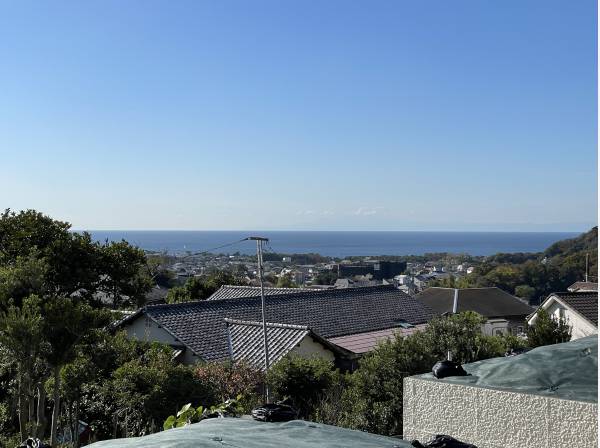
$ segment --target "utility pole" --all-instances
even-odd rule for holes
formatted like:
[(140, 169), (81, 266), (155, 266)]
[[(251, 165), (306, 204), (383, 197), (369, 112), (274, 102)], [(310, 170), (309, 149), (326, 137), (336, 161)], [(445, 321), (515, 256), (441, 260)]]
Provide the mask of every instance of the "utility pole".
[(586, 284), (588, 281), (588, 275), (589, 257), (589, 253), (586, 253), (586, 262), (585, 279)]
[[(266, 320), (265, 301), (263, 278), (263, 263), (262, 248), (264, 243), (270, 240), (267, 238), (255, 236), (247, 237), (247, 240), (256, 241), (257, 247), (257, 259), (259, 279), (260, 283), (261, 299), (262, 322), (264, 343), (264, 358), (265, 374), (268, 370), (269, 366), (269, 358), (268, 341)], [(269, 403), (269, 391), (268, 386), (265, 381), (265, 394), (266, 402)]]

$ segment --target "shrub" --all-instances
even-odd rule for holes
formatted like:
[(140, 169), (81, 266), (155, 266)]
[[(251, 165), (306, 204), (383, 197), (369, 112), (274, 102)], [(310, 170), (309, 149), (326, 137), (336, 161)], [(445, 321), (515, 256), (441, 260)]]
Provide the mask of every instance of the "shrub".
[(399, 337), (381, 344), (373, 351), (364, 357), (360, 362), (359, 368), (350, 378), (350, 384), (345, 392), (343, 402), (347, 410), (342, 418), (344, 425), (353, 428), (386, 435), (402, 434), (403, 381), (405, 377), (431, 371), (431, 367), (439, 359), (430, 349), (430, 338), (424, 333), (417, 333), (405, 338)]
[(333, 363), (320, 357), (305, 358), (295, 355), (289, 355), (277, 362), (270, 370), (267, 376), (267, 382), (273, 396), (279, 399), (289, 398), (298, 411), (301, 417), (308, 418), (311, 414), (320, 400), (323, 393), (339, 380), (340, 376), (339, 372), (335, 370)]
[(531, 347), (535, 347), (565, 342), (569, 341), (571, 338), (571, 328), (564, 319), (553, 319), (545, 309), (539, 308), (537, 312), (537, 318), (534, 324), (530, 326), (528, 326), (526, 331), (528, 344)]
[(258, 394), (257, 393), (260, 387), (264, 382), (264, 375), (262, 371), (251, 366), (245, 362), (242, 361), (234, 363), (227, 362), (219, 363), (208, 363), (198, 366), (195, 371), (195, 375), (202, 383), (207, 385), (211, 388), (213, 395), (223, 402), (241, 395), (243, 408), (248, 408), (257, 403)]

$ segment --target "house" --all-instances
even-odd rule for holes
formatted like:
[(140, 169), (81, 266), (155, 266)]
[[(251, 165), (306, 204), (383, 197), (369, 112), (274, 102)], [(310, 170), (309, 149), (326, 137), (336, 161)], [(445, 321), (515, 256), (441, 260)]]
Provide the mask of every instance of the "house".
[(381, 261), (373, 260), (369, 262), (361, 264), (338, 264), (338, 274), (340, 278), (371, 275), (373, 279), (378, 280), (393, 278), (393, 277), (402, 273), (406, 270), (407, 262), (387, 261)]
[(459, 289), (435, 287), (430, 287), (415, 296), (416, 299), (430, 308), (438, 314), (455, 313), (466, 311), (474, 311), (488, 319), (482, 329), (484, 334), (493, 335), (506, 333), (519, 334), (524, 332), (526, 319), (534, 309), (514, 296), (496, 287)]
[[(542, 303), (539, 307), (545, 309), (554, 318), (558, 319), (563, 318), (571, 327), (572, 334), (571, 339), (573, 340), (598, 333), (597, 327), (598, 323), (598, 292), (559, 292), (550, 294)], [(537, 318), (537, 311), (529, 316), (528, 320), (528, 324), (533, 325)]]
[[(286, 336), (291, 338), (292, 325), (302, 327), (301, 332), (313, 340), (313, 348), (320, 345), (323, 349), (317, 352), (330, 351), (341, 365), (358, 353), (340, 347), (335, 349), (329, 345), (333, 338), (370, 333), (381, 330), (410, 328), (427, 323), (434, 315), (428, 307), (390, 285), (372, 287), (299, 291), (267, 296), (265, 302), (266, 321), (270, 323), (268, 328), (287, 329)], [(250, 330), (251, 322), (262, 322), (260, 296), (253, 296), (147, 306), (124, 318), (115, 327), (125, 330), (129, 337), (141, 340), (162, 342), (170, 345), (179, 353), (178, 357), (183, 363), (190, 364), (200, 361), (223, 361), (240, 358), (240, 353), (254, 353), (252, 347), (259, 349), (262, 338), (256, 332), (256, 325)], [(237, 346), (232, 352), (229, 337), (239, 338), (242, 333), (252, 336), (244, 340), (242, 349)], [(241, 331), (244, 324), (247, 332)]]
[(597, 292), (598, 290), (598, 283), (588, 282), (575, 282), (567, 288), (567, 291), (572, 292)]
[(344, 278), (342, 279), (337, 279), (334, 285), (333, 284), (334, 288), (350, 288), (365, 287), (369, 287), (383, 284), (382, 281), (373, 280), (365, 279), (354, 279)]
[[(269, 355), (269, 365), (273, 365), (288, 354), (309, 358), (315, 355), (338, 364), (342, 364), (344, 360), (350, 360), (354, 358), (353, 353), (321, 337), (306, 326), (286, 324), (266, 323), (267, 328)], [(235, 362), (243, 360), (256, 368), (264, 370), (264, 350), (263, 327), (261, 322), (244, 321), (232, 319), (225, 319), (231, 360)]]

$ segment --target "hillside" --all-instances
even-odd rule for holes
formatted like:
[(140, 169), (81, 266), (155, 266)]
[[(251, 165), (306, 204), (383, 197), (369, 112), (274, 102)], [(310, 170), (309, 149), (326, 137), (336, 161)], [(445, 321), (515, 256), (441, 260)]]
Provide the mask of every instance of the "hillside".
[(438, 286), (465, 287), (477, 287), (496, 286), (506, 291), (529, 300), (532, 304), (536, 304), (550, 293), (556, 291), (565, 291), (567, 287), (576, 281), (584, 281), (586, 271), (586, 254), (589, 255), (588, 268), (588, 281), (598, 282), (598, 228), (595, 227), (575, 238), (558, 241), (539, 254), (498, 254), (488, 257), (472, 274), (465, 277), (447, 282), (452, 284)]

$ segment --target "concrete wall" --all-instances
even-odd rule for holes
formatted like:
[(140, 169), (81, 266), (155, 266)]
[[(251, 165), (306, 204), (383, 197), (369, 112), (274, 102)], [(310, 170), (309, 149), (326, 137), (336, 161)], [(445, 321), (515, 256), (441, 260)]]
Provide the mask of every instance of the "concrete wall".
[[(176, 339), (167, 331), (162, 327), (158, 326), (155, 321), (149, 318), (145, 315), (142, 315), (123, 328), (126, 332), (129, 338), (149, 342), (155, 341), (178, 347), (183, 346), (182, 342)], [(196, 356), (186, 347), (182, 362), (185, 364), (193, 364), (200, 359)]]
[(565, 400), (540, 396), (453, 384), (412, 377), (404, 380), (404, 410), (403, 415), (404, 439), (417, 439), (422, 442), (429, 440), (436, 434), (445, 434), (475, 445), (479, 448), (553, 448), (596, 447), (598, 442), (597, 404)]

